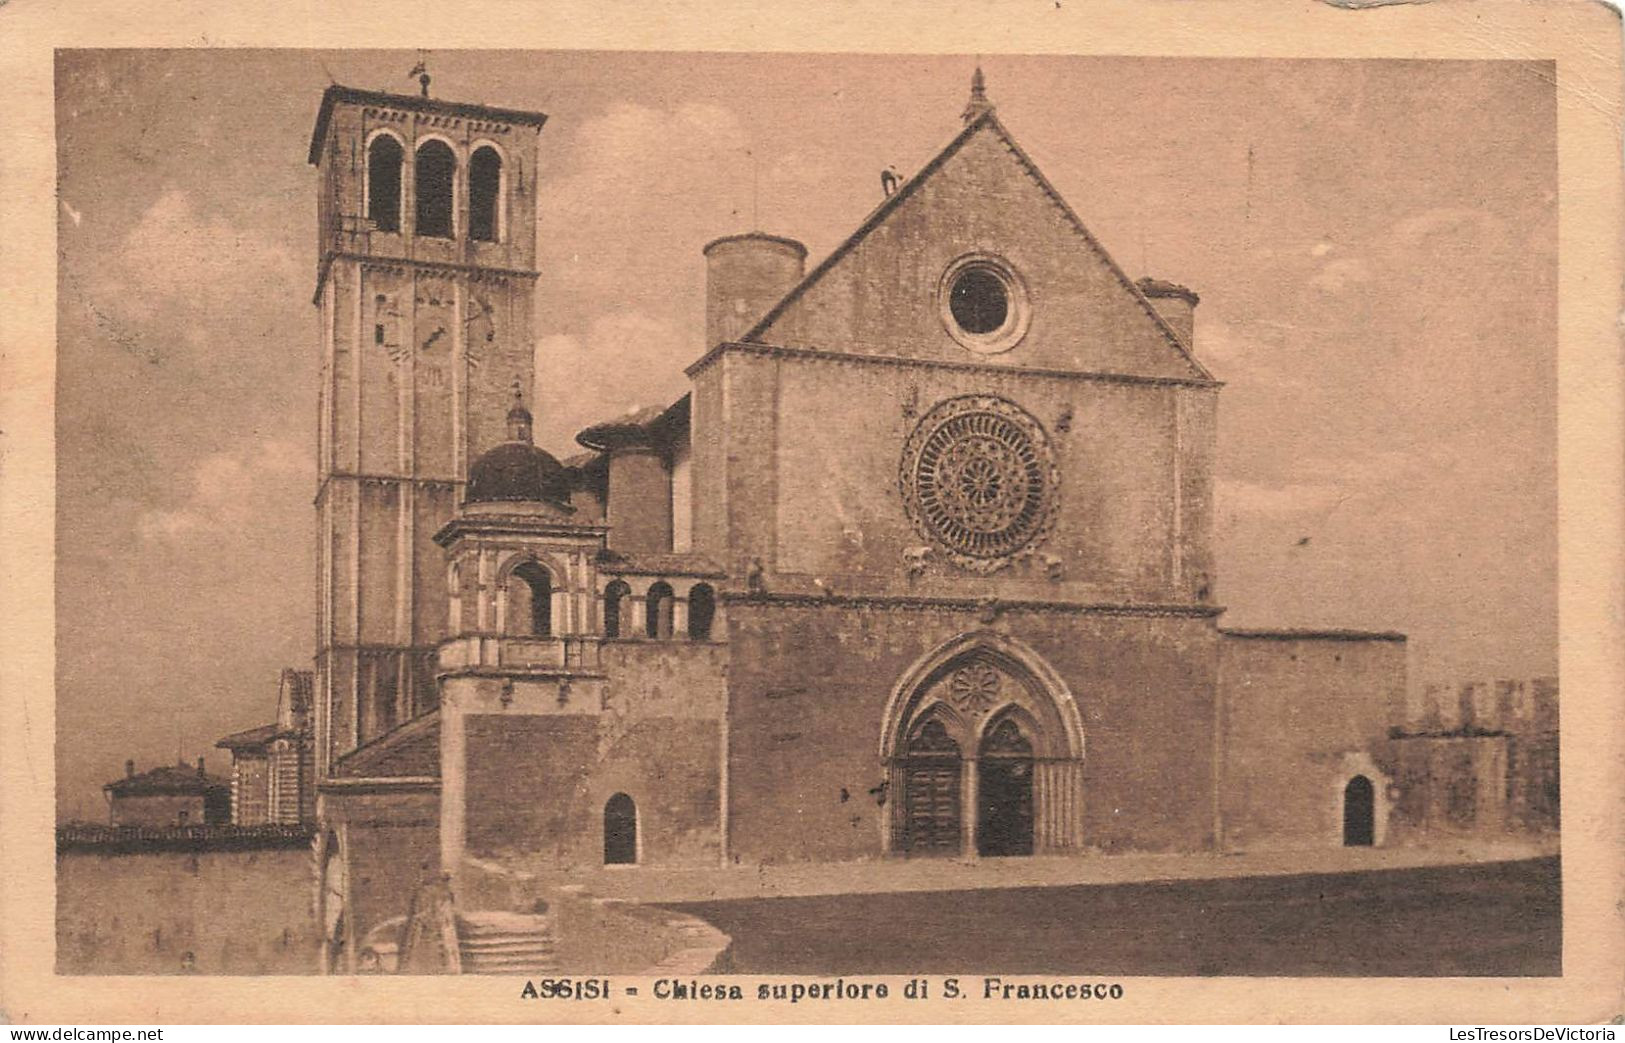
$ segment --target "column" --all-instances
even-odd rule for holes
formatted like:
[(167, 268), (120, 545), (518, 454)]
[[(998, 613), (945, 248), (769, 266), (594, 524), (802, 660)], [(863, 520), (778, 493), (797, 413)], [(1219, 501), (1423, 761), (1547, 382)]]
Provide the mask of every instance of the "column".
[(972, 758), (964, 758), (961, 762), (962, 767), (961, 786), (961, 852), (965, 857), (974, 858), (978, 857), (977, 837), (977, 761)]

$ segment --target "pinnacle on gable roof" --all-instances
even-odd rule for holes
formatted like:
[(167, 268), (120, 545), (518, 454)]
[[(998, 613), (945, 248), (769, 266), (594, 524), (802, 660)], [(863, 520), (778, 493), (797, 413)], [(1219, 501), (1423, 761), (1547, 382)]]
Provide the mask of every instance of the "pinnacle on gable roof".
[(986, 113), (993, 110), (994, 106), (987, 98), (985, 88), (985, 78), (979, 64), (973, 74), (970, 96), (966, 106), (962, 113), (962, 118), (965, 124), (969, 125)]

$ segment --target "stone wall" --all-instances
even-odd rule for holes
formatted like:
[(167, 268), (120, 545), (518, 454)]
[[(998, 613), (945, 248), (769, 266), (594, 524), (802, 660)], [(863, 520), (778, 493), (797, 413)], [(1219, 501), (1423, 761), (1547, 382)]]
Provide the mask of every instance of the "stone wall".
[(1377, 844), (1387, 839), (1384, 817), (1393, 765), (1371, 755), (1385, 741), (1392, 707), (1403, 703), (1406, 680), (1405, 642), (1396, 635), (1371, 638), (1333, 632), (1320, 635), (1289, 632), (1224, 632), (1219, 643), (1219, 683), (1223, 698), (1222, 781), (1225, 847), (1238, 850), (1285, 846), (1334, 846), (1342, 844), (1343, 788), (1357, 775), (1366, 775), (1376, 791)]
[(520, 693), (513, 705), (529, 707), (529, 712), (468, 712), (465, 718), (467, 850), (477, 857), (521, 856), (560, 866), (602, 864), (605, 803), (618, 792), (631, 797), (637, 809), (638, 862), (653, 865), (716, 865), (720, 858), (719, 816), (724, 668), (729, 648), (717, 643), (628, 641), (606, 642), (601, 654), (606, 679), (601, 700), (572, 697), (568, 705), (538, 705)]
[(336, 841), (346, 883), (344, 898), (345, 940), (351, 952), (368, 931), (387, 919), (407, 914), (412, 896), (439, 873), (439, 794), (429, 790), (393, 791), (382, 787), (321, 793), (319, 813), (326, 833), (320, 852), (325, 863), (330, 848)]
[(1213, 739), (1215, 701), (1215, 634), (1210, 620), (1199, 616), (1113, 615), (1011, 608), (985, 624), (977, 609), (919, 605), (752, 601), (730, 601), (729, 852), (739, 863), (878, 858), (889, 825), (881, 735), (892, 689), (915, 662), (958, 636), (981, 630), (1012, 635), (1055, 670), (1079, 704), (1084, 732), (1082, 846), (1102, 850), (1202, 850), (1211, 843), (1214, 812)]
[(282, 849), (104, 854), (91, 850), (66, 851), (57, 857), (57, 974), (309, 974), (318, 970), (318, 934), (312, 908), (312, 865), (309, 841)]
[(1559, 689), (1555, 678), (1474, 680), (1453, 684), (1431, 683), (1411, 693), (1400, 720), (1391, 731), (1393, 757), (1401, 769), (1403, 793), (1399, 808), (1405, 833), (1420, 840), (1435, 833), (1492, 835), (1504, 832), (1556, 832), (1560, 826)]

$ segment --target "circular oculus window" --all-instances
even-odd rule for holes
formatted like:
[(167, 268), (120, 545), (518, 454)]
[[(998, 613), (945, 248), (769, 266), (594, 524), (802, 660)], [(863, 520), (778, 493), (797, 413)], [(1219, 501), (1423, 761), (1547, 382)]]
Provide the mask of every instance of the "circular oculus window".
[(1028, 304), (1024, 286), (1009, 265), (1001, 259), (987, 255), (969, 255), (954, 262), (944, 274), (939, 287), (939, 296), (943, 323), (950, 335), (961, 345), (974, 352), (988, 354), (1003, 352), (1015, 346), (1025, 334), (1029, 317)]
[(918, 531), (944, 549), (955, 563), (978, 572), (991, 572), (1006, 565), (1017, 554), (1046, 535), (1053, 526), (1059, 489), (1059, 474), (1046, 433), (1035, 419), (1010, 401), (991, 396), (966, 396), (941, 402), (924, 417), (906, 441), (900, 471), (900, 485), (905, 508)]

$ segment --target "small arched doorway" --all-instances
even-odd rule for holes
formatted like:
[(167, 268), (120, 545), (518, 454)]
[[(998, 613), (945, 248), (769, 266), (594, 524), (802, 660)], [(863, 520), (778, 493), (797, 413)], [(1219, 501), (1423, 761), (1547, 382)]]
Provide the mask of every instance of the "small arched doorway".
[(1365, 775), (1355, 775), (1345, 786), (1343, 796), (1343, 846), (1372, 846), (1374, 842), (1375, 797), (1373, 783)]
[(635, 801), (625, 793), (615, 793), (606, 803), (604, 810), (604, 865), (637, 864), (637, 815)]
[(1006, 717), (988, 730), (979, 750), (977, 809), (977, 850), (981, 856), (1025, 856), (1033, 853), (1033, 755), (1031, 743), (1014, 719)]
[(960, 750), (941, 720), (931, 716), (915, 728), (908, 738), (903, 764), (903, 810), (897, 821), (898, 835), (893, 846), (904, 854), (955, 856), (961, 854), (961, 791), (962, 763)]

